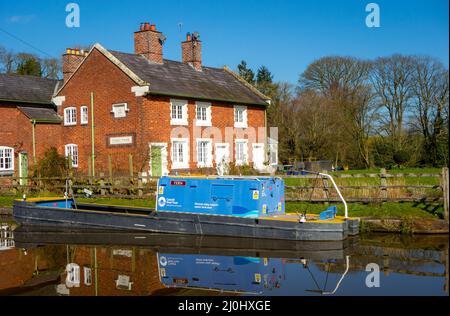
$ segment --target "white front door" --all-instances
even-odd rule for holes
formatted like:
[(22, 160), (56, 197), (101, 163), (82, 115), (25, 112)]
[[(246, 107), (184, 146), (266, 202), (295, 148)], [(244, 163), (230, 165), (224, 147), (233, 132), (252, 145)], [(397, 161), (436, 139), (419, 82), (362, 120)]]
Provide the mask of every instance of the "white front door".
[(215, 146), (215, 157), (216, 167), (218, 174), (218, 175), (222, 175), (227, 174), (228, 170), (227, 166), (230, 161), (229, 143), (216, 143)]
[(260, 169), (264, 168), (265, 157), (264, 144), (260, 143), (257, 143), (253, 144), (253, 149), (252, 153), (253, 159), (254, 168), (256, 169)]

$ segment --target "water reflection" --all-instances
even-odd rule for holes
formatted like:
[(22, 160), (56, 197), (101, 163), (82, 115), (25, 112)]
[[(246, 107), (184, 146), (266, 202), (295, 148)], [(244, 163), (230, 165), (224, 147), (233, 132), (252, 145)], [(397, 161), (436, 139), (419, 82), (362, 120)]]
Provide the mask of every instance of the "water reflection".
[[(394, 235), (367, 236), (342, 242), (294, 242), (213, 238), (181, 236), (118, 233), (55, 231), (20, 228), (12, 230), (10, 225), (2, 225), (0, 244), (0, 295), (68, 295), (72, 296), (151, 295), (377, 295), (448, 295), (448, 236), (419, 236), (404, 238)], [(368, 288), (364, 282), (368, 274), (365, 270), (368, 263), (377, 263), (382, 271), (380, 288)]]

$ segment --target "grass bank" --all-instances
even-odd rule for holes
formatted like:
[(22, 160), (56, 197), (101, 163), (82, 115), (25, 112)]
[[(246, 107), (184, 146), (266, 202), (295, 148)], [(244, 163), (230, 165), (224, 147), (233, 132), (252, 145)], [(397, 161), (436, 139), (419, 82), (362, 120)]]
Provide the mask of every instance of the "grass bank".
[[(389, 218), (416, 218), (439, 219), (443, 218), (443, 205), (439, 204), (432, 204), (408, 202), (402, 202), (400, 203), (361, 204), (359, 203), (353, 203), (349, 204), (349, 215), (352, 217)], [(151, 198), (145, 199), (129, 199), (107, 198), (93, 198), (89, 199), (83, 198), (78, 198), (77, 201), (81, 203), (92, 203), (108, 205), (129, 206), (136, 207), (155, 208), (155, 200)], [(326, 209), (326, 205), (320, 204), (287, 202), (286, 205), (286, 213), (305, 212), (312, 214), (318, 214)], [(7, 196), (0, 196), (0, 208), (11, 208), (14, 200), (21, 197)], [(342, 205), (338, 205), (338, 214), (343, 214), (344, 210)], [(56, 196), (48, 194), (40, 196)]]

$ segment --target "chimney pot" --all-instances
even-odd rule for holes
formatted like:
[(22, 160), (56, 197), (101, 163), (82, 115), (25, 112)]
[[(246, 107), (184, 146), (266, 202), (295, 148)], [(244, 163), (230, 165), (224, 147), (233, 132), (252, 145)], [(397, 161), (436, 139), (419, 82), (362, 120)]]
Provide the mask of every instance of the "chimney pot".
[(145, 22), (143, 25), (143, 30), (134, 33), (135, 54), (142, 55), (150, 61), (156, 63), (163, 64), (163, 40), (161, 40), (162, 36), (161, 32), (156, 31), (156, 25)]
[(187, 32), (186, 41), (182, 42), (182, 62), (191, 65), (194, 69), (198, 71), (202, 71), (202, 45), (201, 41), (193, 37), (193, 34)]

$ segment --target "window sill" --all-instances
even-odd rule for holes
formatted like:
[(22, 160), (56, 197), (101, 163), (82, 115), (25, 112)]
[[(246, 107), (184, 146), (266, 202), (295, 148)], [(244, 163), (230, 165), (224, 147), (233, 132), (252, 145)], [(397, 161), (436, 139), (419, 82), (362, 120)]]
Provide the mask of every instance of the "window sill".
[(196, 126), (199, 127), (211, 127), (212, 125), (213, 124), (209, 121), (196, 121)]
[(170, 125), (175, 126), (188, 126), (188, 121), (184, 120), (183, 121), (177, 120), (171, 120)]
[(182, 169), (189, 169), (189, 164), (173, 164), (172, 167), (173, 170)]
[(197, 168), (212, 168), (213, 166), (213, 164), (212, 163), (200, 164), (201, 163), (197, 164)]
[(65, 123), (64, 126), (67, 127), (72, 127), (77, 125), (77, 123), (73, 123), (69, 124), (70, 123)]
[(242, 123), (235, 123), (234, 126), (236, 128), (244, 128), (242, 129), (248, 128), (248, 124)]

